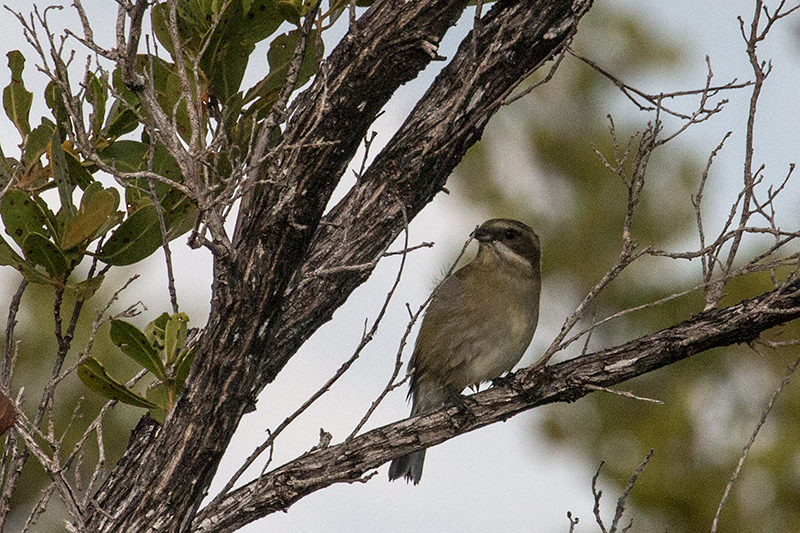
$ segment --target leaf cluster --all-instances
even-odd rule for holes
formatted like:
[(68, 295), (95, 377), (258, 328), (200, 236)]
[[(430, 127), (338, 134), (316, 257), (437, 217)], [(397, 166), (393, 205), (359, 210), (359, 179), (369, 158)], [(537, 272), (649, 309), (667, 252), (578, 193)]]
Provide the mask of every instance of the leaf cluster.
[[(163, 243), (158, 215), (146, 179), (133, 179), (124, 183), (127, 211), (118, 210), (121, 200), (119, 191), (113, 187), (106, 187), (92, 175), (99, 171), (98, 165), (82, 156), (73, 143), (63, 139), (71, 130), (60, 88), (52, 81), (44, 94), (58, 125), (43, 116), (40, 126), (30, 130), (29, 116), (32, 99), (21, 80), (24, 59), (18, 50), (8, 54), (13, 79), (4, 92), (4, 109), (22, 136), (22, 156), (18, 159), (2, 156), (2, 169), (7, 188), (0, 201), (0, 213), (6, 233), (18, 247), (22, 255), (0, 236), (0, 264), (13, 266), (30, 282), (51, 284), (58, 288), (66, 288), (70, 275), (87, 255), (109, 266), (132, 264), (152, 254)], [(137, 126), (134, 114), (117, 99), (106, 112), (110, 86), (103, 80), (88, 74), (86, 81), (87, 99), (93, 107), (92, 120), (93, 143), (102, 162), (116, 168), (138, 171), (153, 167), (179, 183), (180, 174), (174, 161), (161, 146), (153, 150), (148, 143), (117, 139)], [(170, 239), (190, 230), (195, 208), (184, 193), (161, 182), (155, 188), (155, 197), (161, 207)], [(69, 286), (77, 290), (83, 299), (90, 297), (103, 281), (102, 273)], [(58, 207), (54, 210), (41, 195), (51, 188), (58, 191)], [(72, 200), (79, 188), (81, 192), (79, 205)], [(98, 242), (95, 251), (89, 251), (89, 245)]]
[(188, 317), (185, 313), (163, 314), (148, 324), (143, 332), (130, 323), (120, 320), (111, 320), (110, 339), (123, 353), (155, 377), (156, 381), (149, 386), (145, 398), (128, 386), (110, 376), (101, 362), (93, 357), (88, 357), (86, 361), (78, 367), (78, 376), (88, 388), (105, 397), (138, 407), (148, 408), (155, 419), (163, 422), (166, 415), (173, 407), (177, 396), (181, 390), (189, 372), (193, 358), (194, 349), (186, 346)]

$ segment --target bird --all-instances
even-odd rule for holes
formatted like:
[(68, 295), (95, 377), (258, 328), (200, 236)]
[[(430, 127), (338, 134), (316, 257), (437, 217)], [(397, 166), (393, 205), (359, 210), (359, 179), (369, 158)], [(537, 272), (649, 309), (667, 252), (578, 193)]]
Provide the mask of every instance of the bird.
[[(541, 285), (541, 255), (539, 239), (532, 228), (516, 220), (499, 218), (485, 221), (469, 235), (480, 243), (473, 260), (444, 279), (435, 291), (422, 321), (408, 369), (412, 417), (442, 407), (449, 397), (460, 394), (467, 386), (476, 389), (481, 383), (497, 379), (510, 370), (518, 363), (532, 340), (538, 322)], [(416, 486), (421, 479), (425, 453), (423, 449), (392, 460), (389, 470), (389, 481), (404, 477)]]

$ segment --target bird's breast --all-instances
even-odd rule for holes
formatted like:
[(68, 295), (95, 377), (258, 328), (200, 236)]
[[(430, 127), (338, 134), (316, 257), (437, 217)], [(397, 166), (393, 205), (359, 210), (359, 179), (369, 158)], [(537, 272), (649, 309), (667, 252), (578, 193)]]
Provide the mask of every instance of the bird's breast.
[(462, 303), (459, 311), (448, 318), (439, 338), (440, 355), (444, 360), (441, 369), (447, 374), (439, 377), (457, 390), (495, 379), (512, 369), (520, 360), (532, 339), (538, 319), (538, 285), (527, 280), (507, 279), (495, 272), (490, 281), (479, 284), (466, 283), (463, 288)]

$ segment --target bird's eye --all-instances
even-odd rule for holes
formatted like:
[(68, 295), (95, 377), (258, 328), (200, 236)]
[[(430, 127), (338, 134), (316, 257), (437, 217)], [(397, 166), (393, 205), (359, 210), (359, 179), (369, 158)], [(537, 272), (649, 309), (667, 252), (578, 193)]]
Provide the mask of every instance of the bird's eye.
[(511, 240), (515, 239), (519, 234), (520, 233), (516, 230), (510, 229), (506, 231), (505, 235), (506, 239)]

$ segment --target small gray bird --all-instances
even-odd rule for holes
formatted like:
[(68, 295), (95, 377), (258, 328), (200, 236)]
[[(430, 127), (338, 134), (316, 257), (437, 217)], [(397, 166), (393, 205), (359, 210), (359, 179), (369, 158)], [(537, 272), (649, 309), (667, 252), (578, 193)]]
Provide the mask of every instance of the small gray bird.
[[(538, 321), (541, 281), (539, 239), (531, 228), (520, 222), (508, 219), (491, 219), (475, 229), (471, 236), (480, 242), (476, 258), (443, 281), (426, 311), (409, 365), (410, 383), (409, 396), (412, 400), (412, 417), (441, 407), (452, 394), (497, 378), (509, 371), (518, 363), (531, 341)], [(421, 479), (425, 450), (420, 450), (392, 461), (389, 471), (390, 481), (403, 477), (417, 485)]]

